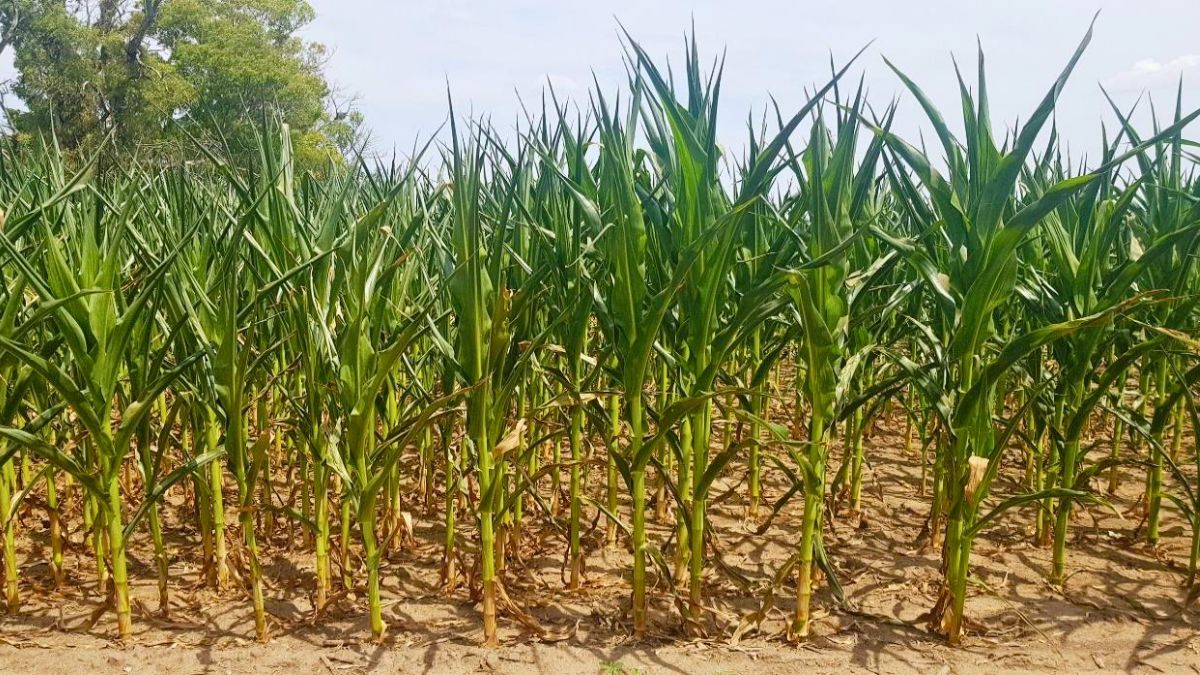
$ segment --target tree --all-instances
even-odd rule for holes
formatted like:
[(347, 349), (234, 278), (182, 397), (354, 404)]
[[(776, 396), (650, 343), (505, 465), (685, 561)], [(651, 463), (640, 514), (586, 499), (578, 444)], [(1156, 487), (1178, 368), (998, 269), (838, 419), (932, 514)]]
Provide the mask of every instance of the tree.
[(9, 122), (20, 139), (52, 133), (67, 150), (88, 150), (111, 134), (116, 151), (164, 160), (195, 154), (190, 136), (224, 147), (235, 156), (252, 154), (257, 145), (254, 136), (264, 115), (277, 115), (290, 127), (298, 159), (309, 166), (341, 155), (355, 139), (361, 117), (354, 111), (333, 111), (328, 103), (332, 90), (322, 74), (326, 48), (297, 34), (316, 15), (307, 0), (0, 0), (0, 51), (12, 47), (17, 74), (12, 90), (24, 110), (9, 111)]

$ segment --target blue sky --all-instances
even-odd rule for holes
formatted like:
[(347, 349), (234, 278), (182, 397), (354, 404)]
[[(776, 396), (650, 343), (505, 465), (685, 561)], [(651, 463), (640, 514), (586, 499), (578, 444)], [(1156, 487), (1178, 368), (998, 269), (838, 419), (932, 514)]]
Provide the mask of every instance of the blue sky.
[[(830, 55), (841, 63), (870, 41), (875, 41), (854, 68), (865, 75), (872, 99), (878, 107), (901, 95), (896, 130), (914, 140), (922, 129), (920, 112), (882, 61), (884, 54), (916, 80), (952, 120), (957, 114), (957, 89), (951, 55), (973, 73), (977, 35), (987, 56), (993, 119), (1006, 124), (1028, 116), (1072, 51), (1096, 11), (1102, 9), (1091, 46), (1062, 97), (1057, 114), (1060, 131), (1076, 152), (1096, 152), (1101, 120), (1113, 121), (1097, 84), (1104, 84), (1122, 104), (1132, 103), (1143, 91), (1168, 108), (1178, 78), (1184, 77), (1185, 106), (1200, 107), (1200, 0), (857, 0), (853, 2), (802, 0), (679, 1), (675, 0), (310, 0), (318, 16), (304, 34), (329, 46), (328, 74), (344, 95), (355, 97), (372, 133), (376, 152), (411, 148), (418, 135), (427, 136), (445, 120), (447, 81), (460, 111), (487, 114), (498, 127), (511, 129), (520, 115), (519, 93), (529, 104), (537, 101), (546, 82), (552, 82), (559, 94), (585, 101), (593, 75), (608, 89), (619, 85), (624, 77), (618, 18), (655, 58), (682, 61), (682, 37), (693, 20), (703, 53), (714, 58), (726, 49), (721, 135), (726, 146), (741, 146), (747, 113), (760, 112), (772, 95), (786, 111), (803, 103), (805, 87), (827, 78)], [(0, 79), (13, 76), (9, 58), (0, 64)]]
[[(994, 3), (974, 0), (734, 1), (617, 0), (608, 2), (561, 0), (465, 1), (311, 0), (318, 17), (305, 34), (330, 46), (329, 74), (347, 94), (355, 95), (374, 135), (376, 151), (410, 147), (418, 134), (428, 135), (445, 119), (447, 80), (460, 110), (489, 115), (497, 126), (511, 128), (520, 114), (517, 92), (532, 104), (548, 80), (563, 94), (584, 99), (594, 73), (603, 86), (615, 86), (624, 78), (617, 20), (654, 56), (682, 60), (682, 36), (693, 19), (702, 50), (714, 58), (727, 48), (721, 136), (728, 145), (740, 144), (748, 111), (761, 111), (771, 94), (787, 109), (802, 104), (804, 88), (827, 76), (829, 57), (842, 61), (874, 39), (855, 69), (865, 73), (872, 99), (880, 106), (901, 93), (900, 83), (881, 60), (884, 55), (913, 77), (952, 119), (957, 114), (957, 89), (951, 55), (973, 73), (977, 35), (986, 52), (994, 120), (1008, 124), (1031, 113), (1099, 9), (1095, 38), (1061, 100), (1058, 116), (1060, 131), (1077, 152), (1097, 149), (1101, 119), (1113, 121), (1097, 84), (1102, 82), (1121, 103), (1132, 103), (1143, 90), (1167, 107), (1179, 77), (1184, 76), (1185, 105), (1200, 106), (1200, 3), (1195, 0), (1012, 0)], [(897, 128), (911, 137), (919, 133), (921, 116), (911, 98), (903, 98)]]

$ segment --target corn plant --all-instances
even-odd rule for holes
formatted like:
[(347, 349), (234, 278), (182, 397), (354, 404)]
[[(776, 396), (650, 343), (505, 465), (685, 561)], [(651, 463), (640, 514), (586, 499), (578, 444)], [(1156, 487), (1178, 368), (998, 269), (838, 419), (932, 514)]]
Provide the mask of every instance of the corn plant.
[[(26, 431), (5, 427), (4, 437), (29, 449), (71, 476), (97, 503), (97, 526), (103, 528), (114, 589), (113, 606), (118, 622), (118, 635), (125, 640), (132, 632), (126, 550), (129, 532), (137, 519), (126, 522), (119, 473), (144, 420), (152, 413), (154, 401), (199, 355), (187, 355), (145, 385), (137, 399), (125, 393), (124, 367), (136, 333), (155, 318), (155, 301), (182, 244), (156, 258), (147, 258), (138, 273), (126, 269), (134, 252), (128, 249), (135, 211), (132, 201), (110, 206), (93, 193), (85, 193), (78, 202), (65, 202), (69, 194), (81, 190), (89, 174), (83, 173), (68, 181), (45, 206), (26, 217), (29, 237), (38, 242), (41, 255), (35, 258), (15, 244), (12, 238), (26, 228), (11, 228), (0, 236), (0, 246), (44, 306), (45, 320), (51, 322), (61, 336), (66, 359), (61, 364), (9, 337), (0, 339), (0, 348), (41, 377), (70, 408), (86, 431), (94, 464), (88, 465), (50, 445)], [(52, 208), (62, 208), (62, 232), (55, 231), (45, 212)], [(131, 290), (124, 285), (130, 274), (140, 282)], [(131, 357), (146, 362), (153, 354), (144, 353)], [(217, 457), (209, 454), (198, 466)], [(112, 413), (123, 402), (118, 415)]]

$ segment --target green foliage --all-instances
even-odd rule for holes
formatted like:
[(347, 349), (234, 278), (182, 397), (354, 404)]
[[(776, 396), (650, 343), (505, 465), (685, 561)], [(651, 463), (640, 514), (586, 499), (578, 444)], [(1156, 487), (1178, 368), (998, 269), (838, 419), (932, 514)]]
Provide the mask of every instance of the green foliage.
[(9, 111), (10, 123), (20, 139), (54, 136), (65, 149), (86, 154), (111, 134), (113, 151), (161, 162), (183, 161), (195, 153), (191, 135), (238, 158), (255, 157), (257, 150), (256, 130), (265, 114), (277, 115), (289, 125), (299, 165), (313, 167), (338, 158), (353, 144), (361, 118), (357, 113), (330, 111), (331, 88), (322, 74), (325, 47), (303, 39), (298, 33), (315, 15), (307, 0), (88, 0), (72, 3), (50, 0), (8, 0), (0, 10), (0, 46), (12, 46), (17, 76), (13, 89), (23, 109)]

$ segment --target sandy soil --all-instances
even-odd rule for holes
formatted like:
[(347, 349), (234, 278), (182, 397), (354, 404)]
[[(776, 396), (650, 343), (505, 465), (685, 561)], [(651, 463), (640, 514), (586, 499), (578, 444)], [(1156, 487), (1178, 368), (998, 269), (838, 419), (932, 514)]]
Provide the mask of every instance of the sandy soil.
[[(759, 629), (732, 639), (743, 618), (760, 609), (776, 569), (789, 557), (798, 535), (798, 503), (786, 508), (762, 537), (743, 525), (745, 486), (727, 482), (716, 489), (715, 550), (706, 581), (713, 609), (707, 639), (687, 638), (664, 583), (654, 593), (652, 638), (637, 645), (627, 641), (627, 552), (601, 550), (602, 523), (588, 537), (593, 546), (585, 589), (576, 595), (563, 591), (563, 543), (553, 529), (527, 531), (507, 575), (509, 597), (522, 611), (502, 618), (502, 649), (481, 649), (477, 609), (466, 588), (448, 596), (438, 588), (440, 517), (414, 506), (415, 541), (389, 556), (384, 569), (386, 644), (370, 644), (363, 589), (339, 594), (335, 605), (318, 623), (311, 622), (312, 561), (295, 532), (280, 531), (265, 544), (272, 642), (255, 644), (250, 604), (242, 590), (212, 591), (199, 585), (198, 538), (174, 513), (170, 537), (172, 583), (170, 617), (159, 617), (151, 547), (143, 535), (133, 547), (135, 635), (130, 644), (115, 644), (112, 614), (95, 618), (94, 564), (75, 533), (67, 558), (69, 584), (55, 591), (46, 563), (46, 523), (39, 502), (31, 500), (20, 528), (32, 536), (20, 543), (24, 604), (21, 614), (0, 619), (0, 672), (27, 673), (353, 673), (370, 671), (448, 673), (664, 673), (923, 672), (1200, 672), (1200, 638), (1196, 634), (1197, 610), (1185, 610), (1187, 594), (1182, 586), (1188, 531), (1173, 514), (1163, 523), (1164, 544), (1153, 552), (1138, 542), (1139, 515), (1134, 501), (1143, 477), (1130, 471), (1112, 511), (1094, 507), (1074, 520), (1069, 579), (1062, 591), (1044, 582), (1051, 551), (1030, 544), (1031, 514), (1024, 511), (990, 528), (976, 545), (973, 570), (977, 578), (966, 606), (971, 623), (963, 648), (951, 649), (926, 631), (921, 615), (932, 605), (937, 588), (938, 555), (925, 550), (918, 538), (929, 506), (918, 490), (920, 469), (914, 457), (901, 457), (900, 423), (884, 423), (869, 442), (861, 524), (839, 516), (826, 541), (851, 609), (836, 609), (827, 590), (813, 598), (821, 613), (816, 636), (803, 645), (786, 644), (781, 633), (792, 607), (790, 582), (780, 588)], [(661, 543), (670, 535), (670, 522), (660, 522), (653, 536)], [(781, 494), (782, 486), (773, 482), (766, 489), (768, 502)]]

